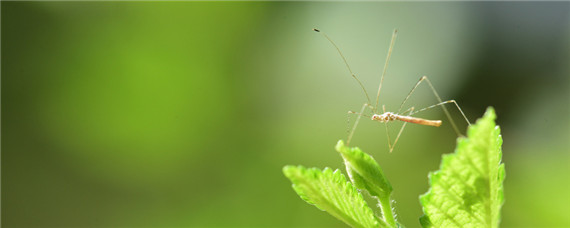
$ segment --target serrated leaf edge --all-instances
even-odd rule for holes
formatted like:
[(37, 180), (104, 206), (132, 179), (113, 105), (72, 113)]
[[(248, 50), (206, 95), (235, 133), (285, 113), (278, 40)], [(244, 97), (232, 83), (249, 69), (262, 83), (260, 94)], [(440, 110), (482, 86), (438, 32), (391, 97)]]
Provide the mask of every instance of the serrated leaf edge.
[[(496, 149), (487, 151), (490, 153), (497, 150), (498, 154), (488, 154), (486, 157), (491, 160), (492, 156), (498, 156), (498, 164), (493, 164), (497, 166), (497, 173), (495, 174), (488, 172), (489, 178), (489, 201), (487, 201), (489, 204), (488, 209), (491, 217), (495, 214), (490, 206), (495, 197), (498, 202), (499, 206), (496, 213), (497, 218), (488, 218), (496, 221), (496, 224), (489, 224), (494, 222), (492, 221), (482, 221), (481, 218), (470, 213), (473, 217), (478, 219), (485, 224), (490, 225), (494, 227), (498, 226), (498, 222), (500, 221), (500, 209), (504, 202), (504, 198), (503, 181), (505, 176), (504, 163), (501, 163), (502, 152), (501, 148), (502, 142), (502, 138), (500, 134), (500, 128), (493, 123), (496, 117), (493, 109), (490, 106), (483, 117), (472, 127), (470, 126), (468, 130), (468, 135), (473, 135), (480, 126), (478, 124), (481, 119), (491, 119), (492, 123), (495, 127), (491, 131), (491, 140), (497, 140), (494, 142), (489, 142), (491, 146), (496, 145)], [(470, 142), (468, 138), (459, 137), (457, 143), (457, 147), (453, 154), (443, 155), (439, 170), (428, 174), (429, 178), (430, 187), (427, 193), (420, 196), (420, 200), (424, 214), (424, 215), (420, 217), (420, 224), (424, 227), (429, 227), (433, 226), (426, 211), (426, 205), (430, 202), (432, 197), (433, 197), (432, 186), (439, 181), (440, 171), (445, 170), (449, 170), (456, 174), (456, 170), (449, 166), (452, 162), (446, 162), (446, 160), (452, 159), (458, 155), (461, 151), (462, 145)], [(465, 225), (455, 221), (454, 217), (441, 210), (440, 211), (459, 227), (463, 227)], [(469, 165), (479, 172), (483, 173), (477, 166), (470, 161), (468, 161)], [(491, 161), (486, 161), (489, 170), (493, 169)], [(496, 177), (498, 182), (491, 181), (491, 179)], [(493, 183), (498, 183), (499, 186), (492, 187)], [(457, 193), (453, 192), (453, 195), (458, 195)], [(497, 195), (493, 196), (494, 191)], [(463, 152), (462, 155), (466, 156)]]
[[(380, 227), (380, 222), (371, 209), (364, 200), (362, 195), (357, 188), (352, 185), (338, 169), (333, 172), (329, 167), (322, 170), (315, 168), (306, 168), (302, 166), (285, 166), (283, 169), (284, 174), (293, 182), (293, 187), (299, 196), (308, 203), (313, 205), (321, 210), (326, 211), (338, 219), (354, 227)], [(313, 190), (326, 195), (324, 200), (313, 199), (304, 192), (300, 185), (299, 181), (303, 181), (302, 176), (306, 177), (308, 176), (327, 186), (324, 182), (329, 181), (333, 184), (338, 184), (342, 192), (331, 191), (331, 187), (326, 191), (322, 191), (318, 189)], [(331, 202), (326, 198), (347, 199), (344, 197), (339, 197), (342, 195), (352, 197), (353, 202), (348, 202), (344, 201), (344, 205), (337, 205), (333, 202)], [(362, 223), (365, 221), (374, 221), (369, 225)], [(315, 187), (307, 182), (305, 186)], [(357, 209), (364, 213), (357, 213)]]

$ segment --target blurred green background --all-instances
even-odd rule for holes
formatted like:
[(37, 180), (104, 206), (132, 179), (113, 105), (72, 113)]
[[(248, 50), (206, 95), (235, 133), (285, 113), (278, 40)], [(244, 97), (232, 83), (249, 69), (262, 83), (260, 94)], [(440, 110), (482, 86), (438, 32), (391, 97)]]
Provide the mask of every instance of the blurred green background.
[[(495, 106), (504, 137), (503, 156), (507, 171), (502, 227), (570, 227), (570, 82), (570, 2), (504, 2), (421, 3), (369, 2), (354, 3), (294, 2), (2, 2), (1, 6), (2, 100), (2, 227), (345, 227), (341, 222), (300, 200), (280, 170), (285, 165), (343, 168), (341, 157), (333, 150), (337, 140), (346, 138), (347, 110), (358, 110), (365, 101), (362, 91), (349, 75), (336, 51), (322, 36), (311, 31), (314, 26), (326, 32), (340, 46), (354, 70), (371, 94), (375, 94), (393, 28), (399, 28), (399, 34), (382, 91), (381, 102), (394, 112), (421, 75), (428, 75), (443, 99), (456, 99), (472, 121), (481, 116), (487, 106)], [(408, 227), (419, 227), (418, 217), (422, 214), (418, 199), (428, 188), (427, 173), (437, 169), (442, 155), (453, 151), (456, 136), (439, 108), (420, 115), (445, 121), (441, 128), (408, 125), (394, 152), (389, 155), (384, 127), (367, 119), (362, 121), (352, 144), (375, 156), (393, 185), (398, 219)], [(420, 86), (409, 104), (419, 108), (434, 104), (436, 100), (427, 87)], [(457, 111), (451, 112), (462, 129), (466, 127)], [(399, 125), (395, 123), (390, 128), (395, 132)]]

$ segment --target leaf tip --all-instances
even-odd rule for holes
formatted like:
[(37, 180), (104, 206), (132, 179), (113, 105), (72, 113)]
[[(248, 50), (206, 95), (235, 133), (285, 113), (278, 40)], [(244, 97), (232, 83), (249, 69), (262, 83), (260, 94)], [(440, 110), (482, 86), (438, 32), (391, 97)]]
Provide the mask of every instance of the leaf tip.
[(491, 106), (489, 106), (485, 112), (484, 117), (489, 118), (495, 119), (496, 117), (496, 113), (493, 107)]
[(289, 176), (289, 175), (293, 170), (295, 167), (291, 165), (287, 165), (283, 167), (282, 170), (282, 172), (286, 175), (284, 176)]
[[(488, 107), (484, 115), (473, 124), (468, 127), (467, 137), (461, 137), (457, 139), (457, 145), (454, 153), (443, 155), (439, 171), (430, 172), (429, 177), (430, 189), (419, 198), (423, 208), (424, 216), (420, 218), (420, 222), (423, 227), (446, 227), (452, 224), (462, 226), (456, 221), (456, 217), (462, 217), (462, 222), (466, 222), (477, 227), (483, 226), (487, 227), (491, 226), (496, 227), (500, 220), (500, 208), (504, 201), (503, 182), (505, 174), (504, 165), (501, 161), (502, 153), (501, 147), (502, 141), (500, 130), (495, 121), (497, 116), (493, 107)], [(474, 215), (484, 216), (484, 220)], [(482, 210), (485, 206), (489, 210)]]
[(342, 151), (346, 150), (347, 147), (346, 146), (343, 140), (339, 140), (336, 145), (335, 148), (339, 153), (342, 153)]

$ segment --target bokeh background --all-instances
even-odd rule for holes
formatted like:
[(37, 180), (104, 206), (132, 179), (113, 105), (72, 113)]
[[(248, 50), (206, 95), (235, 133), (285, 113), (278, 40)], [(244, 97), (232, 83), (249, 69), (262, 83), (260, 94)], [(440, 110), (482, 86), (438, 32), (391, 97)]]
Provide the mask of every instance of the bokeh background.
[[(345, 227), (341, 222), (301, 200), (294, 192), (281, 170), (284, 165), (343, 168), (341, 157), (333, 150), (337, 140), (347, 138), (347, 110), (358, 110), (365, 101), (363, 94), (328, 41), (310, 29), (317, 27), (328, 34), (340, 46), (354, 70), (371, 94), (375, 94), (393, 28), (399, 28), (399, 32), (380, 100), (390, 110), (396, 110), (407, 93), (422, 75), (428, 75), (443, 99), (456, 99), (472, 121), (480, 117), (488, 106), (495, 107), (504, 138), (503, 153), (507, 174), (502, 221), (502, 227), (570, 227), (570, 106), (570, 2), (445, 2), (433, 3), (411, 2), (334, 2), (2, 2), (1, 6), (2, 122), (2, 227)], [(362, 121), (352, 143), (375, 157), (392, 183), (398, 219), (408, 227), (419, 227), (418, 217), (422, 214), (418, 196), (428, 190), (427, 173), (438, 169), (442, 154), (453, 152), (456, 136), (439, 108), (417, 115), (445, 121), (441, 128), (408, 125), (394, 152), (389, 155), (384, 126), (368, 120)], [(425, 84), (417, 90), (407, 106), (424, 107), (437, 102)], [(450, 106), (454, 118), (463, 131), (466, 126), (460, 115)], [(396, 132), (399, 125), (394, 122), (389, 128)]]

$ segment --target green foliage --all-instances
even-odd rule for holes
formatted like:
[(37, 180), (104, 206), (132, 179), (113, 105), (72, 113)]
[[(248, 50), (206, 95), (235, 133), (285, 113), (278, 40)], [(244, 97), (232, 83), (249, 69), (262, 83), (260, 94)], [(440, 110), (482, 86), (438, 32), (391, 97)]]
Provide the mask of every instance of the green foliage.
[(495, 123), (496, 116), (492, 108), (488, 108), (483, 118), (478, 120), (476, 124), (469, 127), (467, 138), (462, 137), (458, 139), (457, 148), (453, 154), (443, 156), (440, 170), (429, 174), (431, 188), (428, 192), (420, 197), (425, 215), (420, 218), (421, 224), (425, 227), (498, 227), (500, 219), (500, 209), (503, 203), (503, 181), (505, 177), (504, 164), (501, 163), (501, 148), (502, 140), (499, 127)]
[(391, 185), (384, 175), (380, 165), (369, 155), (363, 152), (358, 147), (350, 148), (345, 146), (343, 141), (339, 140), (337, 144), (336, 149), (342, 156), (345, 162), (347, 172), (352, 182), (358, 188), (367, 190), (370, 195), (377, 197), (382, 213), (382, 218), (379, 218), (393, 228), (397, 225), (392, 208), (390, 198), (392, 187)]
[(337, 144), (336, 149), (342, 156), (345, 161), (346, 168), (350, 178), (357, 188), (366, 189), (371, 195), (379, 197), (386, 197), (390, 195), (392, 191), (392, 187), (388, 180), (385, 177), (381, 168), (371, 156), (363, 152), (358, 148), (350, 148), (344, 145), (344, 143), (341, 139)]
[[(499, 127), (494, 122), (496, 116), (493, 109), (489, 108), (482, 119), (468, 129), (468, 138), (460, 137), (454, 154), (444, 155), (440, 170), (430, 174), (430, 190), (420, 198), (425, 215), (420, 218), (420, 223), (425, 227), (498, 227), (500, 216), (500, 209), (503, 203), (503, 182), (505, 175), (504, 164), (501, 163), (501, 148), (502, 140)], [(343, 141), (339, 141), (336, 148), (343, 158), (351, 182), (347, 181), (345, 177), (339, 170), (333, 171), (327, 167), (322, 171), (315, 168), (308, 169), (301, 166), (285, 166), (283, 172), (293, 183), (293, 188), (303, 200), (331, 214), (342, 221), (353, 227), (402, 227), (395, 219), (390, 198), (392, 191), (392, 186), (385, 176), (381, 168), (371, 156), (363, 152), (358, 148), (350, 148), (344, 145)], [(376, 217), (361, 195), (358, 189), (368, 191), (377, 201), (382, 212), (380, 217)]]
[[(303, 200), (314, 205), (320, 209), (328, 212), (340, 220), (354, 227), (397, 227), (398, 225), (392, 211), (390, 196), (393, 188), (385, 177), (381, 168), (374, 160), (371, 156), (363, 152), (358, 148), (350, 148), (344, 145), (342, 140), (337, 143), (336, 149), (344, 159), (348, 174), (352, 182), (348, 182), (343, 174), (338, 170), (332, 172), (330, 168), (326, 168), (322, 171), (316, 168), (308, 169), (301, 166), (296, 167), (292, 166), (288, 166), (284, 167), (283, 172), (293, 183), (293, 188)], [(364, 189), (377, 199), (382, 212), (381, 218), (376, 217), (371, 208), (367, 205), (358, 189)]]
[(308, 169), (301, 166), (286, 166), (283, 170), (284, 174), (293, 182), (293, 188), (301, 198), (310, 204), (314, 205), (320, 209), (326, 211), (340, 220), (353, 227), (378, 227), (379, 223), (370, 207), (368, 207), (361, 194), (345, 177), (339, 170), (333, 171), (327, 167), (322, 171), (316, 168), (312, 168)]

